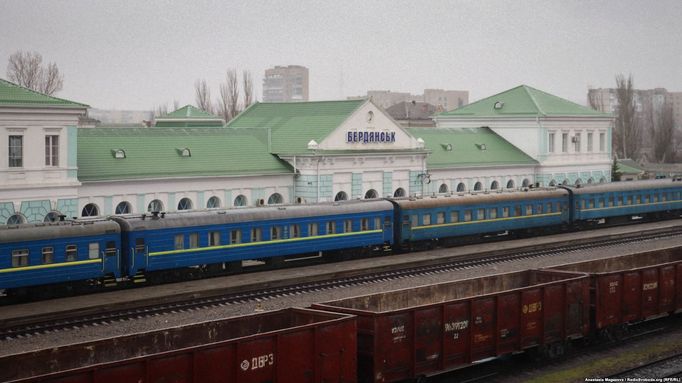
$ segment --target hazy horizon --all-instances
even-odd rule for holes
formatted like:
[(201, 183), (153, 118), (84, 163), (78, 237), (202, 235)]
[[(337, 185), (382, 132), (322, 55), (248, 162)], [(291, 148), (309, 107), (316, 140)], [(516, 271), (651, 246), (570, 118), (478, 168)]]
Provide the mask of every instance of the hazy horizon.
[(101, 109), (148, 110), (163, 104), (194, 104), (194, 84), (197, 79), (207, 79), (215, 102), (227, 69), (251, 70), (257, 99), (262, 99), (263, 70), (276, 65), (303, 65), (310, 69), (310, 100), (343, 99), (366, 94), (367, 90), (387, 90), (420, 94), (426, 87), (470, 91), (470, 102), (524, 84), (585, 105), (588, 86), (603, 88), (614, 87), (616, 74), (632, 74), (638, 89), (661, 87), (682, 92), (682, 26), (682, 2), (670, 0), (651, 3), (631, 1), (579, 2), (551, 1), (522, 1), (513, 3), (498, 1), (429, 1), (323, 2), (301, 1), (264, 2), (76, 1), (8, 1), (0, 3), (0, 78), (6, 78), (7, 57), (18, 50), (40, 52), (46, 62), (56, 62), (64, 77), (64, 89), (56, 95)]

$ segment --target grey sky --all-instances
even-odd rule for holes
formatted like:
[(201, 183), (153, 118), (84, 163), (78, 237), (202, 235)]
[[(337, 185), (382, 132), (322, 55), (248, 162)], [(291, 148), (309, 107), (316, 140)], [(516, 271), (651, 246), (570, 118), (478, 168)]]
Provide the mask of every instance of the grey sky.
[(670, 91), (682, 91), (682, 1), (300, 1), (240, 2), (176, 1), (0, 1), (0, 77), (6, 78), (7, 57), (17, 49), (41, 52), (46, 61), (55, 61), (65, 76), (64, 89), (57, 95), (99, 108), (126, 109), (149, 109), (161, 103), (194, 103), (193, 83), (203, 77), (211, 84), (214, 97), (228, 67), (251, 70), (257, 95), (261, 99), (263, 70), (274, 65), (300, 64), (309, 67), (311, 100), (336, 99), (365, 94), (370, 88), (419, 93), (425, 88), (469, 89), (472, 101), (524, 83), (584, 104), (588, 85), (613, 88), (615, 73), (632, 73), (638, 88), (666, 87)]

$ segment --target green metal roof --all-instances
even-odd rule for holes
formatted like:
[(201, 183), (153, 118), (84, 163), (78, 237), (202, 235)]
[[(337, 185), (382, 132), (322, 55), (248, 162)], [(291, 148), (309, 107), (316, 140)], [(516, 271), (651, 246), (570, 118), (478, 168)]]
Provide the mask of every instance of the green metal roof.
[(191, 105), (187, 105), (165, 115), (155, 118), (155, 127), (223, 127), (225, 124), (224, 120), (220, 117), (209, 113)]
[(0, 106), (44, 107), (79, 108), (77, 109), (87, 108), (88, 105), (54, 97), (32, 90), (2, 79), (0, 79)]
[(465, 166), (512, 165), (528, 165), (537, 164), (535, 160), (488, 128), (483, 127), (479, 128), (411, 128), (407, 129), (410, 134), (424, 140), (426, 148), (432, 151), (427, 158), (427, 166), (431, 169)]
[[(78, 177), (80, 181), (90, 181), (181, 177), (280, 174), (292, 173), (287, 164), (268, 152), (267, 132), (253, 129), (177, 128), (80, 128), (78, 132)], [(116, 150), (122, 150), (126, 158), (116, 158)], [(185, 148), (189, 149), (190, 156), (182, 156)]]
[(504, 116), (508, 117), (519, 116), (586, 116), (609, 117), (610, 115), (547, 93), (526, 85), (522, 85), (506, 91), (438, 115), (440, 117), (456, 116), (487, 117)]
[(310, 140), (315, 139), (318, 143), (344, 122), (356, 109), (367, 101), (363, 99), (355, 100), (307, 102), (272, 103), (256, 103), (252, 105), (226, 125), (231, 128), (270, 128), (272, 136), (272, 152), (280, 154), (291, 154), (308, 152), (307, 145)]
[(639, 168), (634, 160), (626, 159), (624, 160), (617, 160), (617, 167), (618, 171), (624, 174), (639, 174), (644, 172), (644, 170)]

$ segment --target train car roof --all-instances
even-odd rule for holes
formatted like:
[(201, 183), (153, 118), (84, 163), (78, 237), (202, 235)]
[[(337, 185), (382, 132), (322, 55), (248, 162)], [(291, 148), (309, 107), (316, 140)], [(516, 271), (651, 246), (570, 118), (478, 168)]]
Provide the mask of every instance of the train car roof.
[(568, 187), (572, 190), (574, 194), (586, 194), (610, 192), (621, 191), (628, 191), (652, 189), (682, 187), (682, 181), (676, 181), (672, 179), (640, 180), (642, 181), (626, 181), (606, 183), (602, 183), (582, 185), (579, 187), (572, 186)]
[(168, 213), (155, 216), (146, 214), (143, 220), (142, 215), (124, 216), (117, 216), (111, 217), (122, 225), (123, 230), (130, 231), (191, 226), (199, 226), (245, 222), (321, 216), (328, 215), (362, 213), (393, 210), (392, 204), (386, 200), (376, 199), (372, 200), (359, 200), (338, 202), (322, 204), (305, 204), (223, 209)]
[(406, 209), (434, 208), (444, 206), (460, 206), (511, 201), (519, 201), (549, 198), (559, 198), (568, 195), (567, 190), (552, 188), (541, 188), (537, 189), (528, 189), (528, 191), (502, 191), (486, 192), (464, 193), (454, 194), (447, 196), (425, 197), (421, 198), (397, 199), (395, 201), (401, 208)]
[(0, 226), (0, 243), (9, 243), (27, 241), (56, 239), (68, 237), (91, 236), (121, 232), (118, 223), (102, 219), (98, 220), (71, 221), (44, 223), (35, 223), (15, 225)]

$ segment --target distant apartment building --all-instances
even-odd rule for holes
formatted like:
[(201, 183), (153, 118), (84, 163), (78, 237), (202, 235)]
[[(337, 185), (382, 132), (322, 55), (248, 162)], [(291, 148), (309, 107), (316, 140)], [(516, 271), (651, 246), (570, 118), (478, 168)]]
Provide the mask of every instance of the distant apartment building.
[(309, 73), (308, 68), (296, 65), (290, 65), (288, 66), (277, 66), (265, 70), (265, 76), (263, 80), (263, 102), (278, 102), (309, 101)]
[(385, 109), (387, 109), (394, 105), (404, 102), (409, 102), (426, 103), (435, 106), (438, 111), (450, 111), (467, 104), (469, 99), (469, 92), (460, 90), (425, 89), (423, 94), (419, 95), (413, 95), (407, 92), (394, 92), (387, 90), (369, 90), (366, 97), (372, 99), (373, 102)]
[(126, 110), (112, 110), (91, 108), (87, 111), (90, 118), (98, 120), (100, 123), (108, 125), (113, 124), (141, 124), (145, 121), (151, 121), (154, 117), (154, 111)]
[[(672, 110), (673, 118), (676, 130), (682, 130), (682, 92), (670, 92), (663, 88), (656, 88), (652, 89), (639, 89), (635, 90), (634, 99), (636, 112), (640, 120), (641, 125), (645, 131), (642, 138), (643, 144), (644, 154), (652, 150), (653, 145), (652, 140), (653, 136), (652, 127), (650, 120), (650, 112), (660, 113), (665, 105), (670, 105)], [(588, 89), (588, 105), (595, 106), (600, 111), (610, 113), (617, 114), (619, 105), (617, 94), (617, 89), (613, 88)]]

